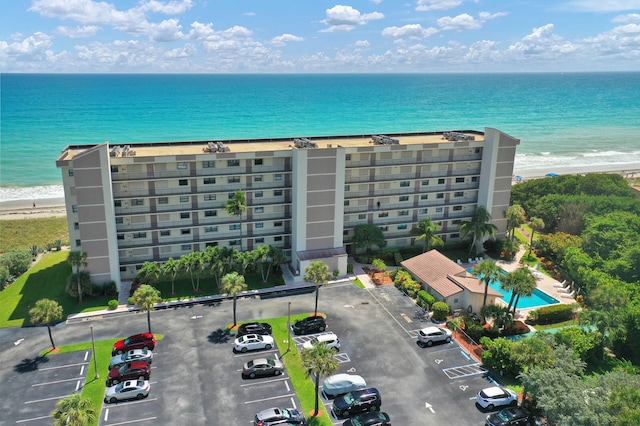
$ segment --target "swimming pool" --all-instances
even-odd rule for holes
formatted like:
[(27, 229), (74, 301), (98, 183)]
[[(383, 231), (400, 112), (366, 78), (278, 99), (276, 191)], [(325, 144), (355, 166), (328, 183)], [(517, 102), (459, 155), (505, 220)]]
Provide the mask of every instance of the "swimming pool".
[[(538, 289), (535, 289), (533, 294), (528, 297), (521, 296), (518, 302), (517, 309), (529, 309), (554, 304), (560, 303), (558, 300)], [(504, 290), (500, 287), (500, 280), (490, 282), (490, 287), (503, 295), (503, 300), (507, 305), (511, 298), (512, 292)], [(471, 273), (471, 268), (467, 271)], [(505, 270), (503, 274), (507, 274)]]

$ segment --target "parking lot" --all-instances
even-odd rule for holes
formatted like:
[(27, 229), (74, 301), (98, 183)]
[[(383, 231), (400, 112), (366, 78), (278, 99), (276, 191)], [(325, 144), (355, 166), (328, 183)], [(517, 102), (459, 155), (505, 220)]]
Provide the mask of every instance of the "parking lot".
[[(336, 358), (340, 363), (339, 372), (362, 375), (369, 386), (378, 388), (382, 398), (382, 410), (389, 414), (395, 425), (435, 424), (480, 425), (487, 415), (476, 408), (474, 398), (479, 389), (489, 386), (482, 367), (454, 342), (421, 349), (416, 343), (417, 331), (429, 324), (412, 319), (415, 307), (411, 300), (393, 287), (362, 289), (345, 282), (320, 289), (319, 311), (327, 315), (328, 330), (337, 334), (342, 346)], [(243, 364), (252, 358), (277, 355), (275, 350), (242, 354), (232, 352), (234, 335), (223, 330), (233, 317), (232, 302), (224, 302), (218, 305), (185, 307), (154, 312), (152, 316), (152, 332), (164, 334), (155, 349), (149, 397), (143, 400), (103, 405), (100, 415), (100, 425), (142, 424), (230, 424), (251, 425), (256, 412), (274, 406), (301, 408), (287, 374), (271, 378), (243, 379), (240, 374)], [(35, 372), (42, 377), (28, 383), (23, 380), (13, 382), (24, 401), (33, 401), (28, 409), (7, 405), (12, 420), (7, 423), (49, 415), (58, 398), (74, 391), (76, 385), (66, 373), (71, 367)], [(239, 300), (237, 309), (238, 321), (285, 316), (290, 306), (292, 315), (313, 311), (315, 298), (313, 293), (262, 300), (258, 298)], [(137, 315), (92, 322), (97, 339), (128, 335), (146, 331), (145, 315)], [(73, 374), (79, 376), (85, 353), (50, 356), (49, 361), (40, 368), (77, 364)], [(59, 340), (72, 343), (89, 327), (85, 324), (57, 325), (54, 331)], [(70, 379), (52, 393), (52, 385), (30, 386), (34, 384)], [(47, 347), (46, 329), (30, 338), (41, 339), (41, 347)], [(294, 337), (292, 344), (300, 345), (311, 336)], [(0, 381), (2, 395), (15, 391)], [(50, 420), (42, 419), (26, 424), (50, 424)], [(322, 399), (326, 411), (330, 411), (332, 402)], [(332, 418), (334, 425), (342, 424), (343, 419)], [(288, 342), (276, 342), (284, 351)], [(99, 360), (99, 368), (103, 363), (105, 374), (107, 360)], [(55, 370), (60, 377), (48, 377)]]

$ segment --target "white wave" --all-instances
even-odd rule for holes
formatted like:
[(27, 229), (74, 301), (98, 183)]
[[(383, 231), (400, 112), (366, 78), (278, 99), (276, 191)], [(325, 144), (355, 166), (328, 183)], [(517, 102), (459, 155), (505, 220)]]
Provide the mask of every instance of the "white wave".
[(64, 198), (64, 191), (62, 185), (44, 185), (46, 186), (24, 187), (0, 187), (0, 201), (36, 200), (41, 199)]
[(626, 153), (615, 151), (601, 151), (593, 150), (590, 152), (582, 154), (585, 157), (593, 157), (612, 156), (623, 156), (628, 154)]
[(544, 174), (550, 171), (562, 173), (566, 170), (570, 172), (580, 169), (580, 172), (584, 172), (608, 170), (625, 170), (623, 169), (635, 170), (640, 169), (640, 151), (627, 152), (609, 151), (599, 151), (591, 153), (569, 153), (562, 155), (520, 154), (516, 154), (514, 165), (514, 173), (518, 175), (532, 176)]

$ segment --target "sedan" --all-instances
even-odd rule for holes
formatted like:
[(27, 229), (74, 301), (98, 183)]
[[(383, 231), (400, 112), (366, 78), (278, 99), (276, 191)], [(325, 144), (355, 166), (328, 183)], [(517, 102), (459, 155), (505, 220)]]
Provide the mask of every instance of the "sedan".
[(153, 350), (155, 346), (156, 340), (152, 333), (143, 333), (141, 334), (133, 335), (125, 339), (120, 340), (116, 341), (112, 350), (112, 356), (125, 353), (126, 352), (133, 349), (144, 349)]
[(134, 399), (141, 399), (148, 396), (150, 389), (149, 381), (143, 380), (139, 380), (137, 381), (126, 381), (107, 388), (104, 400), (105, 403), (114, 403), (121, 400)]
[(347, 420), (343, 424), (343, 426), (391, 426), (391, 423), (389, 415), (383, 412), (373, 412), (369, 413), (365, 413), (359, 414)]
[(512, 426), (516, 425), (521, 426), (531, 424), (533, 419), (528, 411), (520, 407), (509, 407), (488, 416), (485, 425), (488, 426)]
[(150, 366), (147, 362), (141, 361), (134, 361), (124, 365), (119, 368), (112, 369), (109, 373), (107, 382), (109, 387), (115, 385), (122, 381), (134, 379), (143, 380), (148, 380), (150, 376)]
[(307, 425), (306, 419), (302, 413), (295, 409), (275, 407), (261, 411), (255, 415), (254, 424), (256, 426), (264, 426), (289, 424), (302, 425)]
[(272, 327), (269, 323), (255, 322), (251, 322), (240, 325), (237, 331), (237, 336), (249, 334), (271, 335), (272, 331)]
[(245, 353), (249, 350), (256, 350), (263, 349), (270, 350), (274, 345), (274, 340), (272, 336), (266, 335), (266, 336), (255, 334), (250, 334), (242, 336), (235, 339), (234, 344), (234, 350)]
[(281, 361), (276, 359), (258, 358), (244, 364), (242, 375), (244, 377), (254, 378), (260, 376), (270, 376), (283, 374), (284, 369), (284, 365)]
[(150, 364), (152, 361), (153, 356), (153, 352), (149, 350), (141, 349), (135, 349), (127, 352), (123, 354), (114, 356), (111, 360), (109, 366), (109, 372), (114, 368), (118, 368), (129, 362), (134, 361), (144, 361)]
[(352, 391), (366, 388), (366, 382), (360, 375), (345, 374), (341, 373), (330, 376), (325, 379), (323, 383), (323, 392), (328, 400), (335, 397)]
[(516, 392), (501, 386), (495, 386), (483, 389), (477, 394), (476, 401), (479, 406), (490, 411), (499, 406), (516, 406), (518, 403), (518, 398)]

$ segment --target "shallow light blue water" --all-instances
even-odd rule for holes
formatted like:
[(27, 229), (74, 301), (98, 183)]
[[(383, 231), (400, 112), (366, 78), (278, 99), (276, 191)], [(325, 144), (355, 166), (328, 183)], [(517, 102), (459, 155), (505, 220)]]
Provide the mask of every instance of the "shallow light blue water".
[[(532, 296), (526, 297), (519, 297), (517, 308), (520, 309), (527, 309), (553, 304), (559, 303), (559, 301), (540, 290), (536, 288)], [(510, 299), (512, 294), (510, 291), (506, 291), (500, 288), (500, 282), (495, 282), (490, 284), (490, 287), (497, 291), (503, 295), (503, 300), (508, 303)]]

